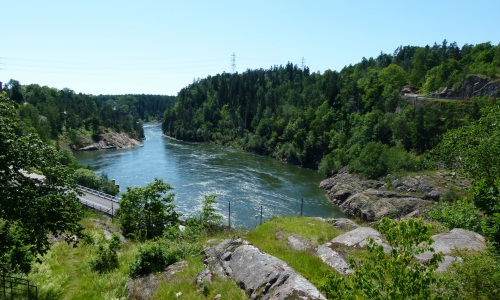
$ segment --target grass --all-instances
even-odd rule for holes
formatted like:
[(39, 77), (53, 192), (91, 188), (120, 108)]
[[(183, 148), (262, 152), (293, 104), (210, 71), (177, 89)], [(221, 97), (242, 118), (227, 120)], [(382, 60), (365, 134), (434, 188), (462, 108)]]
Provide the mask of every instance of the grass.
[[(43, 257), (41, 264), (35, 264), (28, 278), (38, 289), (39, 299), (126, 299), (126, 284), (130, 276), (129, 266), (134, 260), (141, 243), (130, 241), (121, 245), (118, 251), (119, 267), (109, 272), (100, 274), (92, 270), (90, 262), (97, 254), (98, 244), (106, 243), (102, 228), (90, 219), (101, 217), (91, 214), (81, 221), (90, 242), (80, 241), (78, 247), (74, 248), (62, 241), (53, 244), (50, 251)], [(334, 228), (331, 224), (314, 219), (302, 217), (282, 217), (274, 218), (250, 231), (242, 230), (234, 230), (207, 235), (202, 235), (191, 245), (203, 248), (215, 245), (224, 239), (242, 237), (266, 252), (283, 260), (315, 285), (320, 286), (325, 282), (326, 276), (333, 273), (332, 269), (321, 261), (314, 253), (314, 247), (330, 240), (343, 232)], [(196, 253), (185, 258), (187, 266), (166, 280), (162, 274), (156, 274), (159, 282), (157, 293), (151, 299), (176, 299), (178, 294), (183, 294), (179, 299), (212, 299), (220, 293), (222, 299), (249, 299), (235, 281), (216, 278), (210, 283), (205, 283), (199, 287), (196, 283), (196, 275), (204, 269), (202, 253)], [(311, 246), (303, 251), (292, 250), (288, 244), (287, 238), (292, 235), (307, 241)], [(100, 218), (109, 226), (115, 226), (109, 219)]]
[(101, 230), (93, 224), (88, 218), (81, 222), (86, 228), (86, 233), (91, 235), (96, 242), (95, 244), (87, 244), (82, 242), (75, 248), (62, 241), (54, 244), (48, 254), (43, 257), (41, 264), (35, 264), (33, 269), (29, 275), (29, 280), (38, 287), (39, 299), (118, 299), (125, 298), (125, 285), (128, 278), (128, 266), (133, 259), (138, 246), (136, 243), (127, 243), (122, 246), (118, 253), (119, 263), (119, 268), (108, 273), (100, 274), (91, 270), (90, 260), (96, 256), (97, 243), (104, 241), (104, 236)]
[[(332, 273), (332, 269), (322, 261), (319, 257), (314, 254), (313, 247), (317, 245), (328, 241), (332, 239), (343, 232), (335, 228), (330, 224), (319, 220), (302, 217), (281, 217), (272, 219), (248, 233), (245, 238), (259, 248), (264, 251), (287, 262), (291, 267), (315, 285), (319, 286), (323, 284), (326, 276)], [(304, 239), (310, 240), (311, 248), (303, 251), (292, 250), (288, 244), (287, 239), (290, 235), (299, 236)]]

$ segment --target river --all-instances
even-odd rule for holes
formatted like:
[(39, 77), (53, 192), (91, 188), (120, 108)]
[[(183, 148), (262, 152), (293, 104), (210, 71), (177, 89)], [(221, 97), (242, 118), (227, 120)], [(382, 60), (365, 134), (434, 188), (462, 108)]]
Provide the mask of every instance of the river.
[(200, 209), (205, 194), (217, 194), (217, 207), (227, 224), (230, 201), (232, 226), (250, 228), (259, 224), (261, 207), (263, 221), (273, 216), (286, 215), (300, 215), (303, 198), (303, 215), (324, 217), (343, 216), (334, 205), (327, 201), (324, 191), (317, 186), (323, 178), (318, 172), (283, 163), (274, 159), (212, 144), (182, 142), (162, 136), (160, 124), (148, 124), (143, 127), (146, 138), (142, 147), (127, 149), (81, 152), (75, 153), (76, 160), (100, 173), (104, 172), (119, 185), (122, 193), (126, 191), (126, 186), (145, 186), (156, 178), (161, 178), (174, 188), (171, 192), (175, 194), (175, 202), (177, 209), (184, 217), (193, 215)]

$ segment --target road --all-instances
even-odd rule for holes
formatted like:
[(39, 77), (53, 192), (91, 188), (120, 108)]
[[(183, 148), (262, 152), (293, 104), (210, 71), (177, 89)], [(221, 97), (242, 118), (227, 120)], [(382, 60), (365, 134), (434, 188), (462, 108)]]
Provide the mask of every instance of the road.
[(105, 195), (99, 192), (84, 188), (80, 188), (80, 190), (83, 194), (78, 197), (81, 203), (85, 204), (87, 206), (101, 211), (110, 215), (115, 215), (116, 211), (119, 207), (119, 204), (115, 198), (108, 195)]

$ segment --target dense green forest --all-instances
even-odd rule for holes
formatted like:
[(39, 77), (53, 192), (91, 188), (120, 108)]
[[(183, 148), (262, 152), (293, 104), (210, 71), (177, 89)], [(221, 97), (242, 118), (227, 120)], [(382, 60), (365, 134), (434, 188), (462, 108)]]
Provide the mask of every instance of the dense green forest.
[(97, 96), (78, 93), (66, 88), (61, 90), (35, 84), (21, 85), (17, 80), (10, 80), (5, 87), (8, 97), (18, 104), (18, 109), (21, 121), (20, 128), (26, 131), (34, 129), (45, 142), (65, 138), (71, 143), (77, 143), (79, 132), (89, 132), (96, 140), (102, 128), (110, 129), (117, 132), (124, 132), (137, 139), (143, 139), (142, 121), (159, 121), (165, 109), (173, 105), (175, 100), (174, 96), (150, 95), (101, 95)]
[[(446, 40), (439, 45), (421, 47), (407, 46), (397, 48), (393, 54), (382, 53), (375, 58), (363, 59), (357, 64), (344, 67), (340, 72), (328, 70), (323, 73), (311, 73), (308, 68), (300, 68), (290, 63), (284, 66), (275, 66), (269, 69), (248, 70), (243, 73), (229, 74), (225, 73), (199, 80), (178, 92), (176, 105), (164, 113), (163, 129), (166, 134), (182, 140), (210, 142), (233, 146), (311, 168), (318, 168), (326, 175), (330, 175), (349, 164), (351, 171), (373, 178), (401, 170), (413, 170), (424, 167), (418, 157), (439, 143), (443, 133), (450, 129), (465, 125), (480, 117), (480, 108), (492, 102), (484, 99), (477, 99), (471, 103), (459, 101), (437, 101), (413, 105), (400, 96), (403, 87), (426, 94), (448, 87), (452, 91), (459, 90), (464, 79), (473, 74), (492, 80), (500, 76), (500, 46), (488, 43), (458, 47), (456, 43), (449, 44)], [(367, 168), (368, 163), (376, 164)]]

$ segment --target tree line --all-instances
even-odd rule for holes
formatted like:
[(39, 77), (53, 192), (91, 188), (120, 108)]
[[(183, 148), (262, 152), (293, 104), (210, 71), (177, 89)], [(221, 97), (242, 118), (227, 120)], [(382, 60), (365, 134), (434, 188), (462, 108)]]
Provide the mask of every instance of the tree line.
[[(382, 53), (375, 58), (363, 59), (357, 64), (344, 67), (340, 72), (328, 70), (322, 74), (311, 72), (307, 67), (301, 68), (291, 63), (266, 69), (248, 70), (242, 73), (230, 74), (225, 73), (201, 79), (184, 88), (178, 93), (176, 104), (164, 112), (163, 133), (182, 140), (209, 142), (233, 146), (310, 168), (318, 168), (326, 175), (330, 175), (349, 164), (352, 171), (374, 178), (400, 170), (414, 170), (422, 167), (422, 162), (417, 157), (438, 145), (443, 133), (478, 119), (481, 106), (486, 105), (484, 101), (474, 101), (469, 105), (459, 101), (445, 103), (412, 105), (400, 97), (402, 87), (407, 86), (425, 93), (445, 87), (457, 89), (465, 78), (471, 74), (477, 74), (493, 79), (499, 77), (500, 55), (500, 46), (489, 43), (459, 47), (454, 43), (445, 42), (424, 47), (406, 46), (397, 48), (393, 54)], [(366, 165), (369, 161), (377, 164), (372, 167)]]
[(52, 140), (65, 139), (71, 144), (78, 144), (79, 134), (83, 132), (97, 139), (103, 127), (118, 132), (124, 132), (137, 139), (144, 138), (142, 126), (142, 121), (160, 121), (163, 113), (168, 107), (173, 105), (176, 97), (159, 95), (92, 95), (77, 93), (67, 88), (61, 90), (35, 84), (21, 85), (17, 80), (10, 80), (5, 87), (7, 96), (17, 104), (20, 118), (20, 130), (27, 132), (33, 129), (43, 141), (48, 142)]

